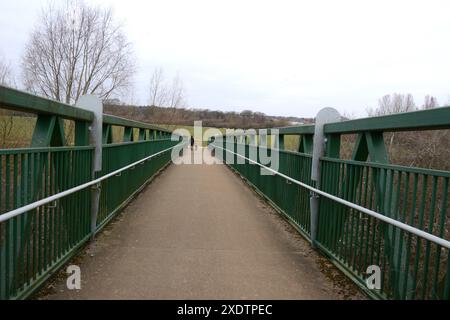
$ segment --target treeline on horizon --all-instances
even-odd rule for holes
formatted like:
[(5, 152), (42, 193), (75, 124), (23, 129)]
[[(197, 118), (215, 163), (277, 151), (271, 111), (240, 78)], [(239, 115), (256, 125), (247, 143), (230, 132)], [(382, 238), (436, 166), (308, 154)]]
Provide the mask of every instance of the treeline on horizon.
[(263, 113), (246, 110), (241, 112), (225, 111), (217, 111), (205, 109), (172, 108), (152, 106), (133, 106), (120, 104), (109, 101), (105, 101), (104, 108), (105, 113), (134, 120), (156, 124), (190, 126), (194, 125), (194, 121), (202, 121), (202, 125), (207, 127), (228, 128), (238, 128), (247, 129), (252, 128), (257, 129), (261, 128), (280, 127), (313, 122), (313, 119), (305, 118), (274, 116), (269, 116)]

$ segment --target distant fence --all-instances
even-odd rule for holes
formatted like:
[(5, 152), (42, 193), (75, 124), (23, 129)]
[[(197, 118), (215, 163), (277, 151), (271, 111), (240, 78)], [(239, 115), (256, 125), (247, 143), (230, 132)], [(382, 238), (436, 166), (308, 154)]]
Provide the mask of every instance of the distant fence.
[[(171, 133), (159, 127), (108, 115), (103, 115), (102, 156), (102, 170), (94, 172), (95, 147), (90, 143), (91, 127), (94, 120), (93, 112), (0, 86), (0, 107), (37, 114), (37, 121), (29, 148), (15, 149), (0, 149), (0, 299), (15, 299), (27, 297), (85, 244), (93, 234), (99, 230), (124, 207), (137, 192), (160, 170), (171, 161), (170, 149), (180, 142), (171, 140)], [(24, 206), (74, 188), (145, 158), (149, 158), (96, 184), (82, 189), (13, 217), (3, 220), (1, 215)], [(63, 118), (75, 121), (75, 146), (65, 146)], [(123, 127), (123, 141), (119, 143), (112, 143), (112, 126)], [(95, 201), (94, 188), (99, 196), (98, 207), (91, 207)]]
[[(216, 147), (216, 156), (221, 156), (219, 150), (225, 150), (223, 161), (228, 157), (234, 161), (229, 166), (239, 174), (289, 220), (303, 236), (312, 241), (339, 268), (373, 298), (388, 299), (450, 299), (450, 261), (449, 257), (450, 221), (449, 184), (450, 172), (393, 165), (388, 163), (388, 156), (383, 137), (383, 132), (416, 130), (433, 130), (450, 128), (450, 107), (379, 117), (323, 124), (323, 136), (315, 138), (315, 125), (279, 128), (279, 139), (274, 146), (267, 146), (267, 138), (261, 138), (249, 132), (235, 136), (219, 136), (211, 140), (211, 146)], [(259, 150), (269, 153), (279, 151), (279, 174), (260, 175), (261, 164)], [(339, 159), (341, 145), (341, 134), (357, 133), (352, 160)], [(325, 149), (319, 161), (320, 181), (313, 181), (311, 175), (315, 142), (325, 144)], [(369, 289), (366, 284), (368, 266), (378, 266), (381, 270), (380, 289)], [(299, 150), (295, 152), (284, 150), (284, 139), (285, 135), (300, 135)], [(401, 223), (402, 228), (382, 220), (375, 215), (369, 215), (365, 211), (377, 213)], [(439, 242), (429, 240), (422, 237), (423, 232), (438, 238)], [(314, 198), (318, 201), (317, 213), (310, 210)], [(311, 240), (311, 226), (317, 229), (317, 234)], [(335, 201), (341, 199), (356, 205), (351, 207), (344, 201)], [(403, 226), (411, 226), (413, 232), (407, 231)], [(258, 154), (257, 159), (251, 159), (250, 154)], [(324, 193), (319, 195), (313, 188)], [(315, 217), (317, 224), (310, 220)]]

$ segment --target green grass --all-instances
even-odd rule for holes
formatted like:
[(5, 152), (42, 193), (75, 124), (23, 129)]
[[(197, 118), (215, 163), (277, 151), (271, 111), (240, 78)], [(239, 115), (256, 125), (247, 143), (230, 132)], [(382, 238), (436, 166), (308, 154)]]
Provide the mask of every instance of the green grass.
[[(36, 121), (36, 117), (30, 116), (31, 117), (17, 116), (0, 115), (0, 148), (12, 148), (27, 147), (30, 145)], [(74, 122), (72, 121), (65, 120), (65, 127), (66, 139), (69, 145), (73, 145), (74, 135)], [(113, 126), (112, 134), (113, 136), (113, 142), (117, 143), (122, 141), (124, 128), (115, 126)], [(161, 127), (171, 130), (178, 129), (178, 128), (187, 130), (191, 135), (194, 134), (194, 126), (162, 125), (161, 125)], [(211, 135), (207, 133), (207, 129), (211, 129), (208, 127), (203, 127), (202, 134), (203, 144), (204, 146)], [(138, 130), (134, 129), (134, 137), (136, 141), (138, 138)], [(225, 129), (218, 129), (224, 134)]]
[(0, 115), (0, 148), (16, 148), (29, 146), (35, 125), (36, 121), (36, 117), (9, 116), (5, 115)]
[(299, 143), (299, 136), (287, 135), (289, 136), (285, 136), (285, 149), (287, 150), (294, 151), (298, 151)]

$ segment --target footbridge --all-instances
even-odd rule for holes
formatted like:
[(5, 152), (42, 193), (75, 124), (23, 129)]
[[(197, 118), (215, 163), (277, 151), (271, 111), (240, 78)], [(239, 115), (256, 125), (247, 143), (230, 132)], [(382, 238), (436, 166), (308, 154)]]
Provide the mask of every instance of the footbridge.
[[(29, 147), (0, 149), (0, 299), (22, 299), (32, 297), (44, 299), (442, 299), (450, 299), (450, 221), (449, 186), (450, 172), (390, 164), (385, 139), (385, 132), (442, 130), (450, 128), (450, 107), (440, 108), (372, 118), (342, 121), (334, 109), (326, 108), (317, 115), (315, 124), (262, 130), (237, 131), (212, 136), (205, 147), (189, 148), (187, 135), (158, 126), (103, 114), (101, 102), (92, 96), (82, 97), (75, 107), (5, 87), (0, 87), (0, 108), (9, 110), (8, 117), (33, 119), (33, 129)], [(78, 266), (81, 276), (81, 289), (71, 290), (66, 280), (66, 266)], [(353, 135), (351, 160), (342, 157), (343, 137)], [(286, 150), (288, 136), (299, 136), (296, 150)]]

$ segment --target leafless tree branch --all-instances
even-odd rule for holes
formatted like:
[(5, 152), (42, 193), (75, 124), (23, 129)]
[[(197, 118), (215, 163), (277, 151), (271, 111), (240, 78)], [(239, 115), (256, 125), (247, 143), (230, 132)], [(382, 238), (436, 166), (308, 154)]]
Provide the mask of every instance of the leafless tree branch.
[(120, 93), (131, 86), (131, 79), (136, 69), (130, 44), (127, 40), (120, 25), (114, 23), (112, 10), (89, 6), (83, 2), (75, 0), (69, 1), (56, 8), (51, 6), (42, 12), (40, 23), (31, 35), (23, 59), (23, 73), (25, 86), (29, 90), (66, 103), (75, 103), (82, 94), (96, 94), (103, 100)]
[(153, 73), (150, 79), (149, 93), (150, 95), (150, 105), (171, 108), (181, 108), (186, 107), (185, 92), (184, 85), (179, 75), (177, 74), (170, 83), (167, 83), (164, 77), (164, 72), (162, 68), (156, 68)]

